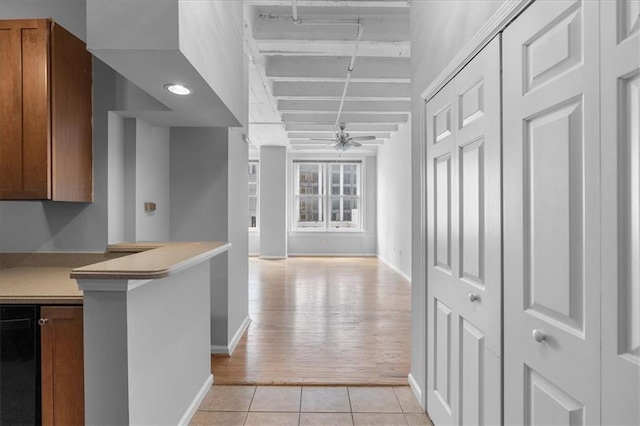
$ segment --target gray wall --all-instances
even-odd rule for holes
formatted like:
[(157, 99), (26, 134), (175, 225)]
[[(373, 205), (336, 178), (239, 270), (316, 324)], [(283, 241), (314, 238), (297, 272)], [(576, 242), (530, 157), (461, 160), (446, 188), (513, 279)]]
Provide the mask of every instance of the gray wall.
[(84, 41), (86, 41), (86, 6), (87, 0), (2, 0), (0, 3), (0, 19), (33, 19), (52, 18), (69, 31)]
[(260, 256), (270, 258), (282, 258), (287, 257), (287, 152), (285, 147), (275, 146), (261, 146), (260, 151), (260, 185), (261, 189), (260, 204)]
[[(136, 118), (136, 161), (135, 165), (136, 181), (135, 187), (136, 193), (134, 209), (130, 214), (135, 216), (136, 223), (135, 228), (135, 241), (165, 241), (169, 239), (170, 213), (170, 147), (169, 128), (152, 126), (141, 120)], [(144, 212), (144, 202), (155, 202), (157, 208), (155, 212)]]
[(125, 133), (125, 119), (116, 113), (108, 112), (108, 244), (125, 241)]
[(409, 280), (411, 276), (411, 242), (412, 238), (411, 221), (411, 121), (400, 127), (397, 133), (382, 146), (378, 150), (377, 162), (378, 166), (378, 183), (377, 187), (378, 201), (378, 225), (377, 229), (378, 243), (378, 256), (383, 260), (403, 273)]
[(424, 211), (422, 196), (424, 192), (421, 180), (420, 159), (422, 155), (421, 146), (421, 94), (435, 78), (502, 4), (504, 1), (415, 1), (411, 3), (411, 28), (412, 106), (412, 186), (412, 306), (412, 353), (411, 374), (421, 388), (424, 396), (426, 367), (425, 345), (426, 328), (423, 301), (425, 297), (425, 278), (422, 273), (421, 263), (426, 257), (425, 249), (421, 243), (424, 230), (420, 212)]
[[(94, 199), (93, 203), (70, 203), (30, 201), (0, 201), (0, 251), (27, 252), (37, 251), (48, 252), (104, 252), (108, 239), (107, 179), (108, 145), (107, 137), (108, 131), (108, 113), (115, 105), (115, 72), (98, 60), (93, 60), (93, 151)], [(4, 18), (5, 4), (0, 9), (0, 18)]]
[[(0, 202), (0, 251), (30, 251), (103, 252), (108, 243), (121, 241), (125, 235), (125, 202), (124, 185), (126, 138), (124, 120), (111, 111), (127, 111), (132, 105), (137, 107), (153, 105), (158, 103), (95, 57), (93, 63), (93, 115), (94, 203), (68, 203), (32, 201), (26, 202)], [(86, 0), (3, 0), (0, 9), (0, 19), (52, 18), (80, 38), (86, 40)]]
[[(228, 192), (228, 130), (224, 128), (171, 128), (170, 192), (171, 196), (170, 217), (170, 239), (176, 241), (204, 241), (209, 240), (228, 241), (228, 212), (227, 208)], [(225, 345), (228, 338), (227, 324), (228, 304), (228, 251), (212, 259), (210, 263), (211, 273), (211, 345)]]
[(226, 347), (248, 314), (248, 251), (246, 219), (247, 199), (247, 145), (243, 142), (241, 129), (213, 128), (171, 128), (170, 149), (170, 239), (176, 241), (201, 241), (206, 240), (229, 241), (233, 244), (231, 250), (212, 259), (211, 264), (211, 281), (212, 285), (211, 302), (211, 328), (212, 346)]
[(248, 153), (248, 146), (242, 138), (243, 128), (234, 128), (229, 130), (228, 145), (229, 180), (228, 185), (229, 196), (228, 201), (228, 241), (232, 243), (232, 248), (228, 253), (229, 282), (228, 295), (228, 342), (232, 339), (249, 314), (248, 263), (248, 231), (247, 222), (248, 200), (248, 175), (247, 171)]

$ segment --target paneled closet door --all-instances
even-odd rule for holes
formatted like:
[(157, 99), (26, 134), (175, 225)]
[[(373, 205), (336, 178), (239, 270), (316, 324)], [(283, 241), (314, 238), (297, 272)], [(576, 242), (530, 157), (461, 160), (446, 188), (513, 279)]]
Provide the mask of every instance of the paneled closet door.
[(504, 154), (504, 330), (505, 424), (571, 425), (600, 423), (600, 280), (599, 49), (599, 3), (594, 1), (536, 1), (503, 32)]
[(601, 3), (601, 80), (602, 106), (601, 111), (602, 141), (602, 292), (602, 424), (640, 424), (640, 191), (640, 1), (627, 0), (617, 2), (605, 1)]
[(428, 364), (427, 409), (435, 424), (500, 424), (501, 366), (500, 362), (501, 340), (501, 286), (500, 89), (500, 41), (497, 37), (479, 53), (473, 60), (426, 105), (428, 253)]

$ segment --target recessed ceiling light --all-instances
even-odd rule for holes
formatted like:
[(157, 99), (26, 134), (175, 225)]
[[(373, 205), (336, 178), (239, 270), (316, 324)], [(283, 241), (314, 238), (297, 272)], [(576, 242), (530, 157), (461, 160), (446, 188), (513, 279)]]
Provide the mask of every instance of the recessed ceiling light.
[(168, 91), (174, 94), (181, 95), (188, 95), (192, 92), (191, 91), (190, 89), (180, 84), (168, 84), (164, 86)]

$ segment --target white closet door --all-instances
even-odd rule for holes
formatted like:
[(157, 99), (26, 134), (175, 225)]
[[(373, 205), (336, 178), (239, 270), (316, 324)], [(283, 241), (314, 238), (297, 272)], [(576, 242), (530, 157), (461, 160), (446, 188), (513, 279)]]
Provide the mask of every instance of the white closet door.
[(504, 334), (505, 424), (568, 425), (600, 423), (600, 268), (599, 63), (599, 3), (595, 1), (536, 1), (504, 31), (503, 79), (504, 115)]
[(500, 366), (501, 335), (500, 312), (501, 295), (500, 122), (500, 41), (497, 37), (475, 57), (458, 75), (426, 104), (428, 251), (428, 386), (427, 409), (435, 424), (497, 424), (501, 422), (500, 409), (501, 375)]
[(601, 110), (602, 158), (602, 424), (640, 424), (640, 164), (640, 0), (615, 2), (607, 1), (601, 2), (601, 49), (602, 61), (601, 74), (602, 106)]

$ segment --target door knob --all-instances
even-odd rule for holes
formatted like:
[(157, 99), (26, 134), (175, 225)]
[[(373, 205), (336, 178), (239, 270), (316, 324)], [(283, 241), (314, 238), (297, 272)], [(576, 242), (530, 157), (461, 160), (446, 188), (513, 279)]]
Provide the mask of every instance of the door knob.
[(547, 337), (547, 336), (543, 331), (536, 329), (535, 328), (532, 332), (532, 336), (535, 341), (539, 343), (546, 341)]
[(48, 318), (41, 318), (38, 320), (38, 324), (41, 326), (44, 326), (49, 320)]
[(480, 300), (480, 298), (478, 294), (473, 293), (469, 293), (468, 297), (471, 302), (476, 302)]

